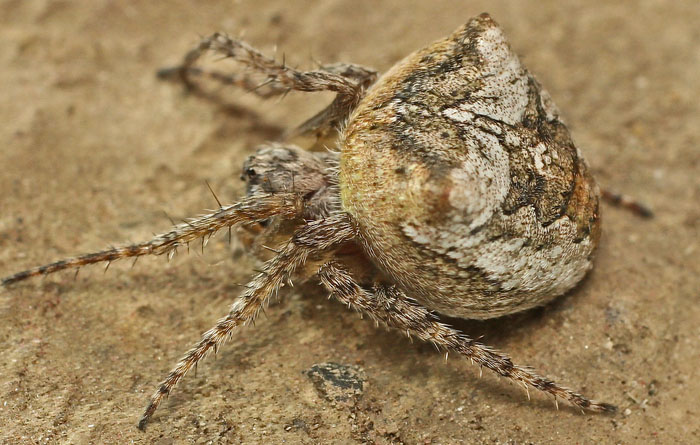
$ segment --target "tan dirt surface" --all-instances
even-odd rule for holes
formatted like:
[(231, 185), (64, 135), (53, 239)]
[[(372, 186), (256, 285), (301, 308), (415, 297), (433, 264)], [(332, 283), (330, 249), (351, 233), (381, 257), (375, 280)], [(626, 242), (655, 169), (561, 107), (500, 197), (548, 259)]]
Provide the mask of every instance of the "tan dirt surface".
[[(564, 384), (621, 407), (617, 416), (583, 414), (533, 392), (529, 402), (523, 390), (454, 357), (447, 361), (430, 346), (380, 328), (327, 298), (313, 285), (297, 287), (250, 327), (240, 330), (221, 351), (184, 379), (144, 433), (135, 427), (149, 395), (182, 354), (225, 312), (256, 264), (220, 235), (203, 252), (182, 253), (169, 263), (162, 257), (112, 265), (105, 275), (99, 265), (81, 271), (75, 281), (70, 271), (0, 290), (0, 443), (51, 443), (232, 443), (581, 444), (700, 443), (700, 344), (700, 3), (693, 1), (391, 1), (171, 1), (165, 2), (4, 0), (0, 10), (0, 275), (125, 241), (141, 241), (170, 227), (166, 213), (176, 221), (215, 206), (205, 180), (229, 203), (243, 194), (239, 167), (255, 146), (312, 115), (330, 101), (330, 96), (293, 93), (283, 100), (263, 101), (230, 87), (218, 90), (219, 103), (184, 93), (178, 85), (156, 80), (155, 69), (176, 63), (198, 37), (218, 30), (240, 35), (270, 54), (276, 46), (290, 64), (310, 68), (315, 62), (351, 61), (384, 70), (411, 51), (449, 33), (475, 15), (487, 10), (505, 28), (513, 46), (562, 109), (576, 140), (602, 184), (640, 198), (654, 207), (657, 217), (646, 221), (609, 206), (604, 207), (604, 233), (595, 268), (582, 285), (552, 305), (520, 315), (487, 322), (457, 321), (457, 326)], [(365, 379), (361, 396), (338, 404), (323, 396), (308, 370), (327, 361), (347, 365)]]

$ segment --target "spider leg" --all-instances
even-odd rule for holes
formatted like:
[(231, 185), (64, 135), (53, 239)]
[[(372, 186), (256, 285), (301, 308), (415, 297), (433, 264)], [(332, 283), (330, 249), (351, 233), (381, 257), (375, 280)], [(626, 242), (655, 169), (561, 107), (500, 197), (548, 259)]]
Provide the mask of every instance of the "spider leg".
[(318, 274), (322, 283), (331, 293), (340, 302), (368, 315), (374, 320), (405, 332), (410, 332), (425, 341), (433, 343), (436, 347), (459, 353), (481, 367), (485, 367), (499, 375), (534, 388), (565, 400), (578, 407), (600, 412), (613, 412), (617, 409), (612, 405), (591, 400), (546, 378), (537, 375), (529, 368), (513, 364), (509, 357), (491, 348), (472, 339), (463, 333), (440, 321), (436, 315), (393, 286), (379, 285), (375, 286), (372, 292), (361, 287), (345, 267), (336, 262), (332, 261), (323, 265), (319, 270)]
[(273, 83), (262, 84), (257, 80), (250, 76), (238, 73), (226, 73), (215, 70), (209, 70), (194, 66), (175, 66), (159, 69), (156, 73), (157, 77), (163, 80), (182, 81), (188, 89), (194, 90), (198, 89), (192, 81), (193, 78), (211, 79), (223, 85), (229, 85), (241, 88), (262, 98), (268, 98), (281, 95), (289, 90)]
[[(186, 54), (181, 65), (160, 70), (156, 73), (160, 78), (167, 79), (179, 78), (188, 88), (197, 89), (190, 78), (196, 77), (213, 79), (223, 84), (241, 87), (263, 98), (286, 94), (292, 90), (308, 92), (330, 91), (338, 94), (330, 105), (294, 130), (288, 136), (340, 127), (363, 96), (365, 90), (377, 79), (377, 71), (354, 64), (340, 63), (325, 65), (316, 70), (308, 71), (299, 71), (264, 55), (259, 51), (243, 41), (231, 38), (221, 33), (216, 33), (201, 40), (199, 44)], [(194, 65), (207, 52), (212, 52), (246, 65), (252, 72), (264, 78), (261, 82), (247, 74), (227, 74), (217, 71), (203, 69)]]
[(78, 268), (91, 264), (102, 262), (110, 263), (119, 259), (149, 255), (174, 254), (176, 248), (186, 245), (197, 239), (206, 240), (220, 230), (239, 224), (264, 220), (277, 215), (290, 219), (297, 217), (301, 214), (303, 205), (301, 196), (294, 193), (277, 193), (273, 194), (257, 195), (248, 197), (239, 203), (220, 207), (217, 211), (187, 221), (174, 227), (169, 231), (156, 236), (150, 240), (142, 243), (113, 248), (59, 261), (20, 272), (2, 279), (2, 287), (31, 277), (50, 274), (62, 270)]
[(200, 341), (188, 351), (166, 378), (161, 383), (151, 399), (138, 424), (139, 429), (143, 429), (165, 396), (169, 394), (180, 379), (210, 351), (218, 348), (224, 341), (234, 328), (251, 323), (272, 295), (276, 293), (282, 283), (287, 281), (299, 267), (303, 265), (309, 256), (320, 253), (355, 237), (355, 229), (346, 215), (341, 213), (328, 218), (309, 222), (297, 230), (283, 249), (272, 259), (266, 262), (260, 273), (246, 286), (246, 290), (233, 304), (228, 315), (218, 321), (214, 327), (204, 333)]
[(612, 205), (628, 210), (638, 216), (645, 218), (653, 218), (653, 211), (647, 206), (634, 198), (627, 195), (617, 193), (608, 189), (601, 188), (601, 198)]
[[(182, 65), (178, 67), (161, 70), (162, 76), (170, 77), (171, 73), (179, 72), (182, 77), (191, 74), (205, 74), (204, 71), (194, 69), (194, 65), (203, 54), (210, 51), (245, 65), (253, 72), (262, 76), (281, 93), (290, 90), (310, 92), (329, 91), (348, 96), (356, 96), (359, 90), (368, 86), (368, 82), (377, 75), (374, 71), (357, 65), (345, 64), (328, 65), (318, 70), (306, 71), (299, 71), (264, 55), (244, 41), (231, 38), (221, 33), (216, 33), (201, 40), (199, 44), (185, 55)], [(225, 77), (222, 79), (241, 79), (234, 76), (230, 78)]]
[(285, 134), (285, 138), (290, 138), (299, 135), (315, 133), (319, 136), (323, 136), (328, 130), (333, 129), (339, 130), (363, 95), (365, 90), (371, 86), (377, 78), (377, 72), (373, 69), (353, 64), (337, 63), (322, 66), (321, 70), (340, 75), (355, 80), (360, 88), (358, 92), (360, 96), (356, 99), (350, 100), (341, 95), (336, 96), (332, 103), (315, 115), (300, 125)]

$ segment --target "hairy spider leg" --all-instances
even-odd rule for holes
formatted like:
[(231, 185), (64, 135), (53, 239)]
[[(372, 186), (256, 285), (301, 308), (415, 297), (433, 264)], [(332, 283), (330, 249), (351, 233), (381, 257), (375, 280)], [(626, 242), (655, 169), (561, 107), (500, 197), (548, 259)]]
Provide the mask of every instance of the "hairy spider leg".
[(546, 378), (537, 375), (529, 368), (513, 364), (510, 357), (472, 339), (463, 333), (440, 321), (437, 315), (427, 309), (395, 287), (381, 284), (376, 285), (372, 292), (360, 286), (347, 269), (337, 261), (330, 261), (322, 266), (318, 272), (319, 279), (333, 297), (345, 305), (369, 316), (374, 320), (401, 331), (412, 333), (422, 340), (433, 343), (436, 347), (459, 353), (481, 367), (486, 367), (501, 376), (552, 395), (555, 399), (560, 398), (579, 408), (600, 412), (615, 412), (616, 406), (589, 399)]
[(266, 262), (262, 270), (246, 287), (245, 291), (233, 304), (228, 315), (218, 321), (214, 327), (204, 333), (200, 341), (190, 349), (162, 382), (153, 395), (138, 424), (139, 429), (143, 429), (161, 402), (172, 390), (179, 380), (209, 352), (218, 348), (226, 339), (234, 328), (251, 323), (273, 294), (276, 294), (281, 284), (290, 279), (293, 273), (304, 264), (309, 256), (322, 252), (355, 238), (355, 228), (346, 214), (340, 213), (324, 219), (311, 221), (298, 229), (283, 249), (272, 259)]
[[(225, 85), (234, 85), (245, 89), (263, 98), (284, 95), (291, 91), (317, 92), (322, 91), (330, 91), (338, 94), (331, 104), (290, 132), (285, 137), (325, 130), (332, 128), (339, 129), (342, 124), (364, 95), (364, 91), (376, 80), (378, 74), (375, 70), (354, 64), (342, 63), (323, 65), (318, 70), (302, 71), (287, 66), (284, 60), (280, 63), (274, 59), (266, 56), (245, 42), (220, 33), (216, 33), (201, 40), (194, 48), (187, 52), (181, 65), (162, 69), (157, 72), (158, 77), (165, 79), (180, 79), (189, 89), (198, 89), (190, 78), (195, 77), (209, 78)], [(250, 74), (227, 74), (219, 71), (207, 70), (194, 65), (208, 51), (243, 64), (250, 70)], [(252, 76), (257, 74), (265, 80), (259, 81)]]
[(178, 247), (187, 245), (191, 242), (198, 239), (206, 240), (220, 230), (240, 224), (265, 220), (274, 216), (292, 219), (300, 215), (303, 210), (302, 198), (298, 194), (281, 192), (273, 194), (264, 194), (247, 197), (238, 203), (221, 207), (215, 212), (187, 220), (183, 223), (175, 226), (169, 231), (159, 235), (146, 242), (108, 249), (58, 261), (16, 273), (2, 279), (1, 284), (5, 286), (36, 276), (46, 275), (63, 270), (74, 269), (96, 263), (105, 262), (109, 263), (125, 258), (136, 258), (146, 255), (173, 255)]

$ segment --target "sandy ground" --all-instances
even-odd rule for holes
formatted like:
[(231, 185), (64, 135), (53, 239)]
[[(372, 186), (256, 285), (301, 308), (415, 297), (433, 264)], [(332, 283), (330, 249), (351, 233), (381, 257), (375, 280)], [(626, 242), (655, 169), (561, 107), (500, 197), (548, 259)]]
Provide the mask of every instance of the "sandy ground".
[[(246, 1), (170, 2), (6, 0), (0, 3), (0, 275), (118, 242), (142, 240), (170, 226), (165, 213), (178, 220), (215, 205), (204, 183), (207, 179), (222, 198), (232, 202), (243, 192), (238, 167), (257, 143), (274, 138), (323, 107), (330, 97), (290, 95), (283, 101), (262, 101), (240, 91), (222, 90), (219, 104), (186, 94), (176, 85), (157, 81), (154, 69), (173, 63), (201, 36), (218, 29), (239, 35), (271, 53), (276, 45), (291, 64), (311, 68), (313, 60), (355, 62), (385, 70), (407, 53), (451, 31), (472, 16), (488, 10), (506, 30), (515, 49), (553, 95), (601, 183), (641, 198), (653, 206), (658, 216), (648, 222), (607, 206), (596, 268), (579, 288), (547, 307), (491, 322), (459, 322), (457, 326), (547, 375), (595, 397), (620, 405), (617, 416), (583, 415), (571, 408), (556, 410), (552, 401), (537, 393), (529, 403), (522, 390), (453, 357), (447, 362), (430, 347), (376, 327), (307, 285), (271, 307), (254, 327), (242, 329), (220, 353), (183, 381), (144, 434), (134, 427), (149, 395), (179, 357), (226, 309), (255, 265), (236, 247), (230, 248), (223, 237), (211, 242), (204, 254), (183, 255), (168, 264), (163, 258), (143, 259), (135, 267), (115, 263), (105, 275), (98, 266), (82, 271), (75, 281), (69, 272), (12, 287), (0, 294), (0, 435), (1, 443), (388, 443), (427, 444), (700, 443), (699, 379), (700, 351), (700, 106), (700, 4), (693, 1), (517, 1), (429, 2), (419, 1)], [(323, 396), (324, 362), (338, 362), (364, 381), (358, 394), (340, 404)]]

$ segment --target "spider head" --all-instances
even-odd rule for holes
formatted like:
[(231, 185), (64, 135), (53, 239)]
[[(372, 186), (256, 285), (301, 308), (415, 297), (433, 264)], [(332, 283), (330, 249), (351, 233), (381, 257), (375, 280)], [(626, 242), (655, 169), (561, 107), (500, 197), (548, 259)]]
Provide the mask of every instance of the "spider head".
[(295, 146), (275, 143), (261, 146), (243, 163), (241, 177), (246, 183), (246, 194), (249, 196), (289, 192), (299, 193), (306, 201), (305, 218), (314, 219), (327, 214), (332, 205), (334, 194), (331, 190), (335, 180), (337, 160), (337, 155), (330, 153), (317, 153), (307, 151)]

